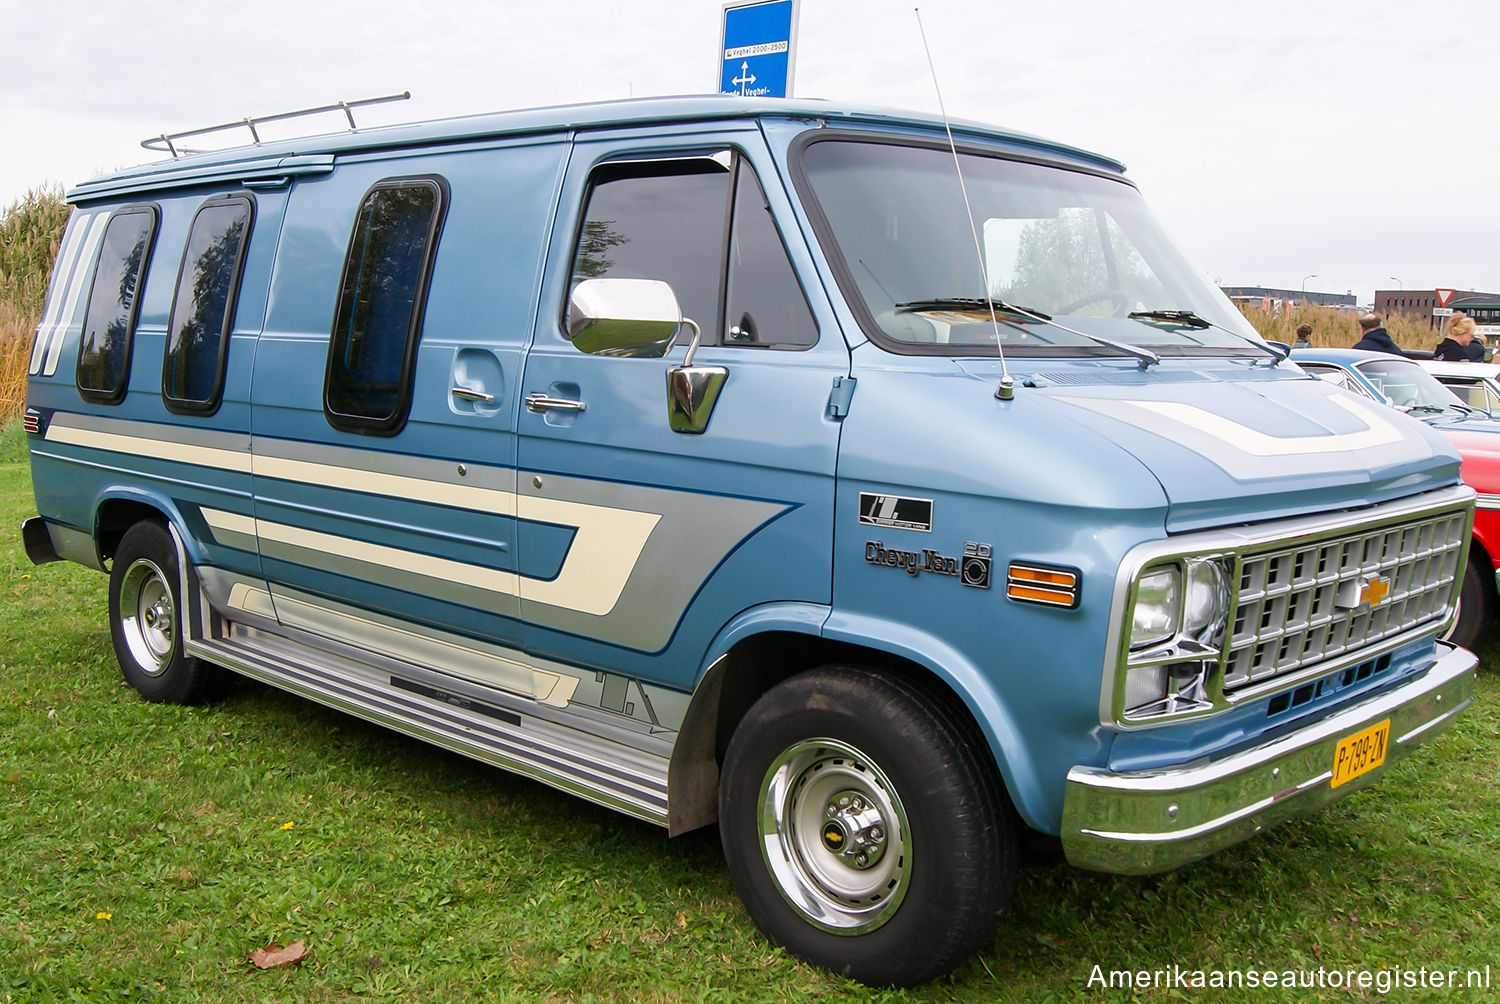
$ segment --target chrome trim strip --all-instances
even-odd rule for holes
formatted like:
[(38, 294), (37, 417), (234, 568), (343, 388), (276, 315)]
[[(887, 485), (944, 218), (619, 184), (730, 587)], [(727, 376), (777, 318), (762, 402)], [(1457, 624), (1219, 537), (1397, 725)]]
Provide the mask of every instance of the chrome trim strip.
[[(1270, 826), (1321, 807), (1377, 780), (1388, 768), (1446, 727), (1473, 699), (1477, 660), (1470, 651), (1439, 646), (1440, 654), (1427, 670), (1395, 687), (1333, 713), (1294, 732), (1252, 748), (1193, 765), (1118, 772), (1098, 767), (1077, 766), (1068, 772), (1061, 834), (1068, 860), (1082, 867), (1124, 874), (1149, 874), (1174, 869), (1241, 841)], [(1332, 757), (1339, 741), (1389, 717), (1394, 738), (1382, 766), (1335, 789), (1330, 786)]]
[[(578, 688), (579, 678), (530, 665), (519, 652), (507, 656), (478, 650), (472, 642), (465, 644), (437, 633), (423, 634), (358, 615), (353, 610), (313, 601), (311, 597), (298, 597), (278, 588), (274, 610), (285, 625), (418, 665), (442, 667), (448, 675), (501, 689), (552, 707), (565, 708)], [(252, 614), (271, 608), (271, 593), (246, 588), (237, 596), (231, 593), (231, 604), (239, 599)]]
[(539, 719), (526, 710), (529, 701), (506, 700), (498, 691), (492, 704), (521, 720), (518, 725), (391, 686), (389, 675), (275, 636), (265, 636), (266, 644), (257, 641), (258, 632), (237, 632), (230, 626), (231, 638), (188, 639), (189, 652), (252, 678), (488, 764), (505, 769), (657, 825), (667, 825), (667, 758), (623, 745), (593, 733)]

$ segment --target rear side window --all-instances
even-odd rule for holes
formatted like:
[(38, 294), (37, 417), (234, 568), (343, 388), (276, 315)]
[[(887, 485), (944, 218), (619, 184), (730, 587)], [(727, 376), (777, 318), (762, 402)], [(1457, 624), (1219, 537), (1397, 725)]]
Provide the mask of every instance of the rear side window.
[(352, 234), (342, 276), (338, 307), (331, 338), (325, 385), (325, 412), (332, 426), (345, 430), (391, 435), (400, 429), (410, 405), (411, 384), (431, 268), (448, 199), (446, 182), (436, 177), (386, 179), (372, 187), (363, 199)]
[(253, 214), (253, 201), (247, 194), (213, 198), (200, 207), (194, 218), (179, 274), (168, 328), (163, 367), (162, 392), (169, 411), (209, 414), (218, 408), (222, 392), (229, 339)]
[(84, 399), (99, 403), (116, 403), (123, 398), (128, 381), (131, 344), (139, 312), (139, 292), (145, 281), (159, 214), (154, 206), (133, 206), (121, 209), (111, 217), (104, 234), (85, 313), (76, 376), (77, 387)]

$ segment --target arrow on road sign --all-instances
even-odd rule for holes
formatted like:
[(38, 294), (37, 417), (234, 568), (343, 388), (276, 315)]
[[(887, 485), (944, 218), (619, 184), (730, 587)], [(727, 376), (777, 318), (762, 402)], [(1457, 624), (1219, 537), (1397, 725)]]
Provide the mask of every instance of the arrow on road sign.
[(750, 73), (747, 61), (742, 61), (741, 73), (731, 81), (740, 88), (740, 93), (743, 95), (747, 86), (754, 83), (756, 79), (754, 75)]

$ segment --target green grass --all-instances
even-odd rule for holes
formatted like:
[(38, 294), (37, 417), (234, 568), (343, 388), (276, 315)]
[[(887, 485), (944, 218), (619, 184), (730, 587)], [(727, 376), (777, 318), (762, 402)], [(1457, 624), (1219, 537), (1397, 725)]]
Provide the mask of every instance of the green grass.
[[(1024, 869), (1015, 905), (990, 947), (951, 977), (911, 992), (871, 990), (807, 967), (768, 946), (745, 916), (729, 883), (713, 830), (669, 840), (662, 831), (245, 680), (206, 709), (148, 705), (122, 684), (107, 638), (104, 576), (68, 564), (31, 567), (14, 532), (0, 542), (6, 578), (0, 601), (0, 1001), (332, 1001), (763, 1001), (1486, 1000), (1485, 991), (1283, 991), (1102, 990), (1088, 983), (1095, 964), (1104, 970), (1258, 968), (1500, 967), (1500, 796), (1496, 792), (1500, 680), (1482, 674), (1478, 702), (1450, 733), (1391, 770), (1377, 787), (1180, 872), (1150, 879), (1104, 877), (1043, 860)], [(0, 437), (0, 518), (11, 527), (33, 511), (22, 436), (13, 422)], [(312, 950), (299, 968), (259, 972), (247, 960), (256, 947), (300, 939)]]

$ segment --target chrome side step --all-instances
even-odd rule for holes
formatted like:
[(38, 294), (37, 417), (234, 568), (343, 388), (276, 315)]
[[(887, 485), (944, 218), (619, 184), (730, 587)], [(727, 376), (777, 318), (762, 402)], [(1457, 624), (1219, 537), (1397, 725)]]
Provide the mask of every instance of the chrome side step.
[(441, 686), (441, 675), (414, 665), (409, 674), (329, 651), (272, 632), (230, 622), (213, 612), (196, 589), (186, 647), (188, 653), (268, 684), (472, 758), (542, 782), (572, 794), (658, 825), (667, 826), (667, 774), (672, 744), (665, 738), (634, 737), (633, 744), (559, 722), (557, 709), (540, 709), (536, 702), (496, 690), (479, 695), (474, 687), (455, 680), (452, 688)]

